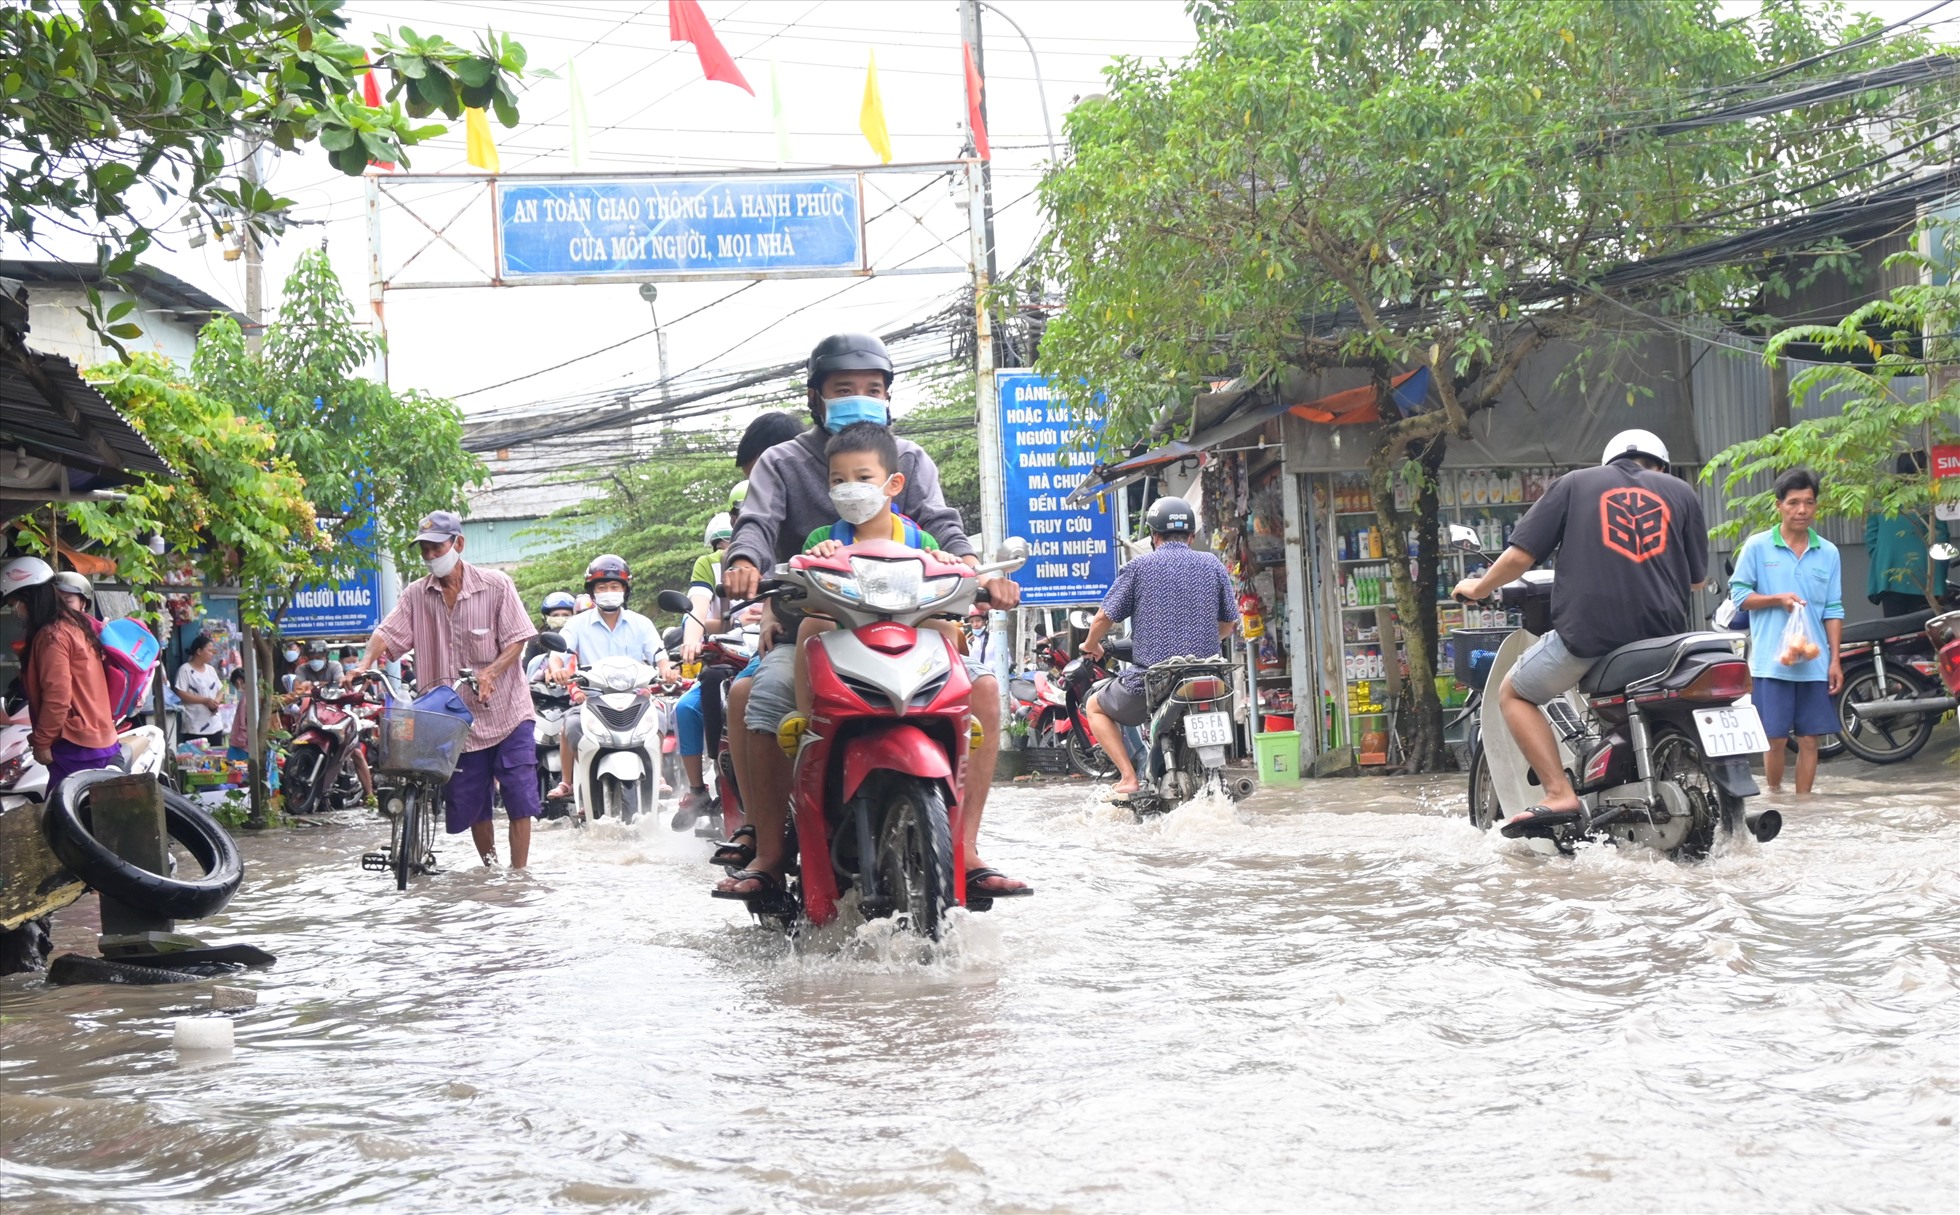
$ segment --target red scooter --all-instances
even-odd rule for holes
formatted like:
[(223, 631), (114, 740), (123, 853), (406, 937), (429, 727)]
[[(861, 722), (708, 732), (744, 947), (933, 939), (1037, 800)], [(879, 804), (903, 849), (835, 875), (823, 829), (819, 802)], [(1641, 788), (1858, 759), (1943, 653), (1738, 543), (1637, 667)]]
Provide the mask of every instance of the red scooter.
[(970, 708), (971, 685), (962, 657), (944, 636), (920, 626), (933, 618), (963, 619), (981, 593), (980, 576), (1017, 569), (1026, 560), (1026, 542), (1009, 540), (994, 564), (973, 568), (943, 564), (889, 541), (862, 541), (826, 558), (799, 556), (777, 569), (763, 591), (768, 597), (804, 602), (839, 625), (808, 643), (805, 657), (815, 708), (793, 771), (791, 822), (798, 865), (787, 908), (751, 901), (754, 913), (792, 925), (799, 916), (818, 926), (834, 920), (844, 891), (856, 890), (858, 910), (867, 918), (897, 917), (915, 933), (937, 940), (952, 908), (963, 904), (965, 862), (961, 815), (969, 749), (981, 736)]

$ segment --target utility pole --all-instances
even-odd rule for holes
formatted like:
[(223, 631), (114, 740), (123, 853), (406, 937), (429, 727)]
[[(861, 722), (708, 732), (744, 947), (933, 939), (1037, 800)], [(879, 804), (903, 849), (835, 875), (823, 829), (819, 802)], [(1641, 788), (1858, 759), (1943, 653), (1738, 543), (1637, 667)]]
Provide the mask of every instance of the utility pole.
[[(260, 636), (243, 618), (245, 588), (241, 588), (240, 609), (246, 686), (254, 690), (248, 727), (248, 826), (261, 827), (268, 825), (266, 755), (267, 749), (266, 722), (275, 699), (270, 693), (273, 683), (270, 671), (261, 669)], [(245, 300), (247, 316), (251, 326), (247, 334), (248, 350), (256, 355), (263, 341), (265, 312), (262, 255), (259, 235), (242, 214), (239, 218), (239, 239), (245, 267)], [(254, 188), (260, 184), (259, 159), (260, 145), (254, 140), (248, 141), (241, 174), (243, 181)], [(247, 706), (240, 704), (233, 711), (244, 712)]]
[[(963, 41), (971, 47), (975, 69), (984, 83), (985, 73), (980, 0), (962, 0), (960, 5)], [(983, 220), (986, 271), (990, 282), (997, 278), (996, 251), (992, 198), (990, 162), (982, 162), (981, 169)], [(984, 89), (980, 99), (980, 115), (983, 125), (987, 122), (986, 95)]]

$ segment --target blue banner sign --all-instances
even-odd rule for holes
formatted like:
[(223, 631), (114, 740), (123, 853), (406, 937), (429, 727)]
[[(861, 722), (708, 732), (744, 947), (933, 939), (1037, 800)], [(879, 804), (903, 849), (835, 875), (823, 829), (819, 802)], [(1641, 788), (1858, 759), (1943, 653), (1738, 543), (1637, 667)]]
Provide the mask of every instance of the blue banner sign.
[(811, 178), (763, 177), (605, 181), (584, 179), (499, 183), (497, 224), (502, 278), (512, 281), (527, 281), (722, 275), (745, 277), (774, 274), (858, 271), (865, 266), (860, 183), (856, 175)]
[(1103, 418), (1051, 393), (1048, 377), (1024, 371), (1000, 371), (995, 375), (1000, 405), (1007, 535), (1025, 538), (1030, 546), (1030, 560), (1014, 575), (1025, 603), (1037, 606), (1098, 604), (1112, 586), (1117, 570), (1114, 515), (1105, 496), (1077, 509), (1063, 503), (1092, 471)]
[(295, 592), (291, 604), (278, 621), (282, 636), (300, 638), (347, 637), (369, 635), (379, 626), (381, 597), (378, 571), (370, 569), (354, 572), (338, 580), (307, 585)]

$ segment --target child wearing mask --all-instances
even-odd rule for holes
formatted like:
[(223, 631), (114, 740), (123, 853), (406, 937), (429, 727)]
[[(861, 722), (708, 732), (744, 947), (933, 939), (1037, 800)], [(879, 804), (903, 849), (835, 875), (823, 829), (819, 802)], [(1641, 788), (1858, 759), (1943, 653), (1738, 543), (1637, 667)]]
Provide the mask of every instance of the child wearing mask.
[[(824, 558), (859, 540), (888, 539), (905, 547), (921, 551), (928, 561), (964, 569), (961, 559), (942, 552), (936, 540), (911, 519), (895, 511), (891, 505), (903, 492), (905, 483), (894, 438), (887, 426), (869, 422), (847, 425), (829, 440), (826, 450), (830, 471), (831, 496), (840, 516), (840, 522), (814, 530), (806, 540), (804, 553)], [(786, 753), (794, 757), (814, 706), (814, 691), (809, 685), (805, 645), (812, 638), (837, 627), (831, 619), (807, 614), (797, 630), (794, 665), (797, 711), (783, 721), (777, 738)], [(958, 648), (960, 638), (959, 627), (952, 621), (930, 620), (923, 626), (940, 633)]]

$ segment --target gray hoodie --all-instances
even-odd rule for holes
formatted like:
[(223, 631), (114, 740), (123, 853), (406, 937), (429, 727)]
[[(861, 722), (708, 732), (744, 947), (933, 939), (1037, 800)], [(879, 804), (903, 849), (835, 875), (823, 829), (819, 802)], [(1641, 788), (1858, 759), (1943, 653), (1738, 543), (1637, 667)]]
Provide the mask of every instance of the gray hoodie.
[[(836, 523), (838, 516), (830, 498), (829, 469), (825, 451), (830, 435), (820, 427), (813, 427), (794, 439), (767, 450), (753, 467), (727, 555), (727, 565), (745, 557), (765, 574), (775, 565), (800, 552), (811, 531)], [(957, 511), (944, 503), (937, 468), (928, 454), (916, 444), (899, 437), (900, 470), (905, 476), (905, 487), (893, 505), (955, 557), (974, 553)]]

